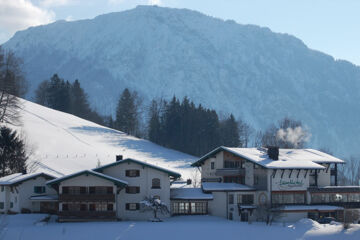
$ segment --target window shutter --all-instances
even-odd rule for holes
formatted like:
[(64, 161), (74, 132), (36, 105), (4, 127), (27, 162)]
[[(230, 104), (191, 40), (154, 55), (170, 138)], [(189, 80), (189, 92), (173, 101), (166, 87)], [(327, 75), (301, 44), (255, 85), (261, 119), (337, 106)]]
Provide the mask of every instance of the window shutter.
[(136, 210), (139, 210), (140, 208), (140, 204), (138, 203), (136, 203)]
[(140, 170), (136, 170), (136, 176), (140, 176)]
[(140, 187), (136, 187), (136, 193), (140, 193)]
[(126, 203), (126, 210), (129, 210), (129, 203)]
[(126, 176), (129, 177), (130, 173), (129, 175), (129, 170), (126, 170)]

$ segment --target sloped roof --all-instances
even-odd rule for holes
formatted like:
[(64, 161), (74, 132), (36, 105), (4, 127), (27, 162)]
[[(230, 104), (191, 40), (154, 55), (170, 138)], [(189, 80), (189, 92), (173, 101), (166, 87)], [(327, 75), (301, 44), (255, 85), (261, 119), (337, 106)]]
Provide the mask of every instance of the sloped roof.
[(277, 169), (324, 169), (325, 167), (321, 166), (320, 163), (344, 163), (344, 161), (340, 159), (334, 157), (330, 155), (317, 150), (311, 149), (279, 149), (279, 160), (274, 160), (270, 159), (265, 148), (231, 148), (222, 146), (217, 148), (200, 158), (199, 160), (192, 164), (192, 166), (199, 166), (207, 159), (213, 156), (219, 152), (224, 151), (231, 153), (237, 156), (248, 160), (266, 168)]
[(85, 170), (78, 172), (68, 175), (46, 182), (47, 185), (52, 185), (57, 184), (68, 179), (69, 179), (82, 175), (87, 174), (102, 178), (106, 180), (110, 181), (119, 186), (125, 186), (129, 184), (127, 182), (110, 176), (97, 172), (90, 170)]
[(166, 173), (176, 178), (180, 178), (181, 176), (181, 174), (164, 168), (138, 160), (130, 158), (126, 158), (126, 159), (118, 161), (93, 169), (93, 171), (101, 172), (104, 169), (124, 163), (129, 162), (131, 162), (136, 163), (144, 166), (158, 170)]
[(26, 174), (18, 173), (13, 174), (0, 178), (0, 185), (10, 185), (19, 184), (23, 182), (37, 177), (42, 176), (49, 179), (55, 179), (55, 177), (49, 174), (41, 172), (37, 172), (39, 173), (30, 173)]

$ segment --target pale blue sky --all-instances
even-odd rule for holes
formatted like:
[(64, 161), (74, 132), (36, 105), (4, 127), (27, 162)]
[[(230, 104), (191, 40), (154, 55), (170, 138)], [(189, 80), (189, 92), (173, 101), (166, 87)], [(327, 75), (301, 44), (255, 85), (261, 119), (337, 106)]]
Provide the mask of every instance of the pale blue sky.
[(360, 66), (360, 0), (0, 0), (0, 43), (4, 42), (9, 39), (16, 30), (24, 29), (29, 26), (47, 23), (60, 19), (74, 20), (94, 17), (100, 14), (134, 8), (138, 4), (142, 5), (155, 3), (161, 6), (193, 9), (209, 15), (223, 19), (232, 19), (239, 23), (246, 24), (252, 24), (269, 27), (272, 31), (291, 34), (299, 38), (311, 48), (330, 54), (336, 58), (346, 59)]

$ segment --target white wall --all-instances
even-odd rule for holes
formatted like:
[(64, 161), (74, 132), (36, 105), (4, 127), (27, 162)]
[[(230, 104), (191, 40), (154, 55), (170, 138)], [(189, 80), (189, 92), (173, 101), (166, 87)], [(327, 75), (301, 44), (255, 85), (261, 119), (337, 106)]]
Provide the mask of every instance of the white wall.
[[(47, 180), (43, 176), (39, 176), (34, 179), (30, 179), (25, 181), (18, 185), (10, 186), (5, 186), (4, 192), (0, 192), (0, 202), (4, 202), (5, 208), (0, 212), (7, 212), (8, 210), (19, 213), (23, 207), (31, 211), (36, 212), (40, 211), (40, 203), (31, 201), (30, 198), (32, 196), (47, 194), (57, 194), (55, 190), (49, 187), (45, 184)], [(45, 186), (45, 193), (38, 194), (34, 192), (34, 186)], [(13, 203), (13, 207), (11, 209), (10, 205), (11, 201)]]
[[(319, 187), (330, 186), (331, 184), (331, 182), (330, 171), (331, 173), (330, 166), (327, 173), (325, 168), (325, 170), (320, 170), (318, 173), (318, 185)], [(328, 164), (323, 164), (324, 167), (328, 167)]]
[[(155, 196), (155, 195), (159, 196), (161, 200), (167, 205), (170, 211), (170, 181), (169, 176), (166, 172), (161, 171), (132, 162), (126, 162), (107, 168), (103, 169), (103, 174), (105, 174), (122, 180), (127, 181), (129, 186), (140, 186), (140, 193), (136, 194), (129, 194), (125, 192), (125, 188), (121, 190), (117, 197), (117, 217), (123, 220), (146, 220), (153, 217), (153, 213), (149, 211), (134, 211), (126, 210), (126, 203), (139, 203), (146, 197)], [(127, 177), (125, 171), (130, 169), (140, 170), (140, 177)], [(152, 189), (152, 178), (160, 178), (161, 189)], [(158, 217), (166, 217), (170, 216), (169, 214), (167, 215)]]
[(225, 192), (212, 192), (213, 197), (213, 201), (209, 201), (208, 209), (209, 211), (209, 215), (216, 216), (220, 217), (227, 218), (227, 193)]

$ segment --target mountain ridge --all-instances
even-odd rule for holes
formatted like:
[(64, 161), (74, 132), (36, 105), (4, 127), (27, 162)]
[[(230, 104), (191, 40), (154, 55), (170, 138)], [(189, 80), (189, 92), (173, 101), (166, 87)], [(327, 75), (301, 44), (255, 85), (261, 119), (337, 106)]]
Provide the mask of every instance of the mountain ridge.
[(114, 113), (118, 96), (125, 87), (138, 91), (146, 101), (156, 98), (163, 97), (168, 99), (175, 95), (180, 98), (187, 96), (196, 103), (216, 110), (225, 114), (232, 112), (237, 117), (241, 117), (255, 128), (264, 129), (271, 124), (284, 117), (291, 117), (302, 121), (313, 134), (309, 147), (316, 148), (325, 147), (342, 156), (356, 153), (356, 135), (360, 133), (360, 127), (355, 123), (360, 121), (359, 107), (360, 95), (360, 67), (343, 60), (336, 60), (329, 55), (310, 49), (300, 40), (288, 34), (273, 33), (270, 29), (253, 25), (243, 25), (230, 20), (223, 20), (207, 16), (196, 11), (148, 6), (141, 6), (134, 9), (121, 12), (101, 15), (89, 20), (82, 20), (71, 22), (60, 22), (32, 28), (18, 33), (4, 45), (24, 59), (25, 70), (34, 89), (40, 81), (47, 79), (54, 73), (58, 73), (62, 77), (70, 80), (79, 79), (82, 85), (89, 94), (91, 103), (103, 113)]

